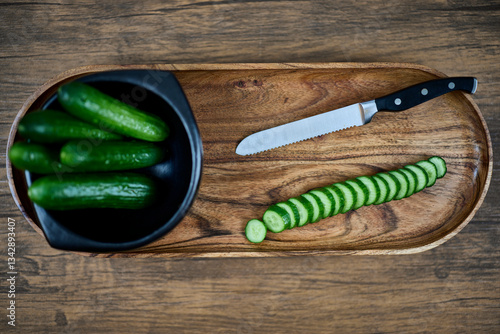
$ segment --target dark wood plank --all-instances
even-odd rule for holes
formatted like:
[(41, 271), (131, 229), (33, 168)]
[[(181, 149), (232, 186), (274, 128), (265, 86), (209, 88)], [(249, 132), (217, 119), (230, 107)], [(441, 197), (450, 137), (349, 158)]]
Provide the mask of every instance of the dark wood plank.
[[(500, 330), (500, 257), (500, 207), (498, 165), (495, 161), (490, 190), (475, 217), (461, 232), (441, 246), (420, 254), (395, 256), (330, 256), (246, 259), (112, 259), (90, 258), (51, 249), (44, 240), (22, 217), (9, 194), (5, 176), (5, 152), (3, 148), (0, 158), (1, 187), (0, 232), (6, 241), (7, 217), (16, 219), (18, 275), (16, 297), (18, 327), (12, 330), (5, 321), (6, 293), (1, 294), (2, 319), (0, 331), (48, 333), (97, 333), (108, 332), (131, 333), (244, 333), (265, 332), (448, 333), (467, 332), (494, 333)], [(0, 4), (0, 145), (5, 149), (10, 125), (26, 99), (44, 82), (66, 70), (85, 65), (114, 64), (285, 62), (385, 61), (418, 63), (438, 70), (448, 75), (473, 75), (479, 78), (479, 88), (474, 98), (487, 122), (496, 156), (500, 138), (500, 70), (498, 66), (500, 2), (414, 1), (170, 1), (94, 3), (86, 0), (76, 2), (54, 1), (8, 1)], [(0, 255), (5, 260), (7, 251), (3, 240)]]

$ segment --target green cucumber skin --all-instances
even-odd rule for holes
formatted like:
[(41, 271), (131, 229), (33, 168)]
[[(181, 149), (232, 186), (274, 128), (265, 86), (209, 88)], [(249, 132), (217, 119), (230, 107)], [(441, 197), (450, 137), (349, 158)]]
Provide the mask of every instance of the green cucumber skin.
[(19, 169), (41, 174), (48, 174), (60, 172), (63, 170), (63, 166), (59, 161), (59, 157), (58, 152), (40, 144), (24, 142), (16, 142), (11, 147), (8, 154), (11, 162), (13, 166)]
[(423, 160), (416, 163), (416, 165), (421, 167), (425, 170), (428, 175), (429, 180), (426, 186), (427, 187), (434, 185), (437, 179), (437, 169), (435, 165), (427, 160)]
[[(278, 233), (281, 232), (286, 229), (289, 229), (291, 219), (287, 211), (279, 206), (275, 204), (271, 206), (270, 206), (268, 210), (266, 210), (265, 214), (264, 212), (263, 221), (265, 225), (268, 230), (274, 233)], [(275, 229), (271, 221), (268, 220), (266, 214), (272, 215), (273, 213), (279, 216), (281, 219), (283, 223), (282, 229)]]
[(45, 176), (38, 179), (28, 188), (28, 195), (33, 202), (46, 209), (53, 210), (70, 210), (75, 209), (98, 208), (137, 209), (148, 207), (153, 204), (158, 190), (154, 181), (150, 178), (144, 175), (137, 173), (90, 173), (86, 174), (66, 174), (61, 177), (54, 175)]
[(117, 140), (122, 138), (121, 135), (105, 131), (91, 124), (84, 122), (73, 116), (64, 112), (55, 110), (42, 110), (26, 114), (19, 123), (18, 130), (19, 134), (25, 139), (41, 143), (58, 143), (74, 139), (87, 139), (96, 141), (111, 140)]
[[(291, 227), (300, 226), (342, 213), (373, 204), (378, 205), (389, 201), (402, 199), (435, 184), (437, 178), (444, 177), (447, 171), (446, 162), (442, 158), (435, 156), (427, 160), (422, 160), (412, 165), (406, 165), (399, 169), (386, 172), (382, 172), (372, 176), (363, 176), (342, 182), (332, 184), (321, 188), (317, 188), (298, 196), (289, 199), (298, 209), (301, 205), (299, 212), (300, 223)], [(322, 202), (318, 192), (331, 194)], [(332, 207), (328, 212), (323, 212), (325, 203), (331, 203)], [(288, 217), (284, 221), (284, 228), (274, 232), (280, 233), (286, 228)], [(280, 208), (282, 212), (281, 216), (289, 216), (285, 208)], [(358, 195), (371, 200), (358, 200)], [(272, 209), (276, 205), (272, 205), (268, 210)], [(312, 204), (317, 203), (317, 208)], [(372, 193), (376, 195), (371, 197)]]
[(437, 177), (438, 179), (444, 177), (447, 172), (447, 168), (446, 163), (444, 159), (438, 156), (433, 156), (427, 160), (435, 165), (437, 172)]
[(62, 163), (68, 166), (76, 168), (80, 171), (84, 172), (103, 171), (112, 171), (134, 169), (152, 166), (162, 161), (164, 157), (164, 149), (151, 142), (145, 142), (139, 141), (135, 142), (115, 141), (103, 142), (94, 146), (90, 142), (74, 141), (70, 141), (63, 146), (60, 152), (60, 159)]
[(157, 142), (165, 140), (169, 133), (169, 129), (165, 122), (155, 115), (141, 111), (129, 105), (111, 97), (88, 85), (80, 82), (71, 82), (58, 88), (58, 100), (65, 109), (76, 117), (91, 123), (105, 127), (117, 133), (134, 138), (153, 142)]
[(245, 235), (248, 241), (249, 241), (253, 243), (261, 243), (265, 238), (267, 232), (267, 228), (263, 222), (259, 220), (255, 219), (251, 219), (251, 220), (247, 222), (247, 224), (245, 228)]

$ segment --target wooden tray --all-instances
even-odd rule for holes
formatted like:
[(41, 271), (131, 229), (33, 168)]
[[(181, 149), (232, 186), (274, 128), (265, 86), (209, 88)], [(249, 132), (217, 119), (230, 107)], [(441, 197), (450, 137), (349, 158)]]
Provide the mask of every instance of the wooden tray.
[[(304, 63), (298, 64), (231, 64), (96, 66), (79, 68), (68, 71), (48, 82), (27, 101), (23, 109), (42, 94), (48, 94), (47, 88), (60, 81), (99, 71), (139, 68), (169, 70), (176, 75), (190, 102), (202, 136), (204, 147), (204, 160), (202, 181), (198, 195), (187, 217), (169, 234), (152, 244), (134, 251), (116, 254), (86, 254), (103, 257), (207, 257), (280, 256), (326, 254), (403, 254), (419, 252), (438, 246), (458, 233), (472, 218), (482, 203), (490, 183), (492, 170), (492, 146), (486, 124), (477, 106), (468, 94), (453, 92), (406, 111), (398, 113), (378, 113), (370, 124), (326, 135), (292, 145), (250, 156), (235, 155), (236, 144), (251, 133), (351, 104), (376, 98), (420, 82), (446, 76), (436, 70), (414, 64), (388, 63)], [(397, 168), (434, 155), (443, 156), (448, 164), (448, 174), (432, 187), (403, 200), (363, 208), (278, 234), (270, 233), (262, 244), (251, 244), (244, 237), (244, 226), (250, 218), (260, 218), (269, 205), (303, 193), (313, 188), (359, 176)], [(28, 219), (37, 231), (42, 234), (36, 223)]]

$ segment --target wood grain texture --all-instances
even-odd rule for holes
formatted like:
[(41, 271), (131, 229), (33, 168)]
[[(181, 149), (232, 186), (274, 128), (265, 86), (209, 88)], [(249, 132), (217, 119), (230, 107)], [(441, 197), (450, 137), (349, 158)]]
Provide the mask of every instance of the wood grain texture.
[[(17, 116), (11, 131), (9, 144), (16, 140), (17, 123), (27, 112), (39, 109), (62, 83), (90, 73), (121, 69), (169, 70), (176, 75), (189, 101), (201, 132), (204, 149), (202, 183), (192, 208), (177, 227), (159, 240), (140, 249), (116, 254), (93, 255), (106, 257), (115, 256), (196, 256), (207, 257), (276, 256), (318, 254), (394, 254), (424, 251), (441, 244), (457, 233), (468, 223), (482, 203), (490, 183), (493, 161), (490, 135), (481, 113), (471, 97), (459, 92), (442, 96), (410, 110), (398, 113), (379, 113), (371, 124), (322, 136), (274, 150), (244, 157), (234, 154), (239, 141), (251, 133), (361, 101), (367, 101), (424, 81), (444, 76), (437, 71), (413, 64), (343, 63), (309, 64), (291, 64), (162, 65), (142, 66), (95, 66), (69, 70), (46, 83), (29, 98)], [(244, 237), (244, 225), (252, 218), (260, 219), (267, 207), (313, 189), (359, 176), (397, 169), (435, 155), (443, 157), (448, 163), (448, 174), (437, 185), (407, 199), (361, 209), (324, 220), (316, 224), (277, 234), (270, 233), (263, 244), (251, 244)], [(21, 171), (12, 172), (9, 165), (8, 176), (26, 218), (40, 231), (38, 219), (27, 196), (26, 182)], [(153, 77), (146, 71), (144, 76)]]
[[(495, 158), (500, 144), (500, 69), (498, 65), (500, 6), (499, 1), (336, 1), (150, 1), (144, 2), (125, 0), (107, 2), (54, 0), (28, 1), (15, 0), (0, 3), (0, 199), (0, 256), (3, 260), (0, 301), (1, 312), (0, 333), (377, 333), (497, 333), (500, 329), (500, 182), (497, 158), (494, 162), (491, 184), (482, 206), (463, 230), (444, 244), (422, 253), (394, 256), (313, 256), (254, 258), (171, 259), (161, 258), (93, 258), (52, 249), (24, 218), (12, 199), (6, 178), (5, 155), (9, 130), (23, 104), (45, 82), (69, 69), (91, 65), (236, 63), (401, 62), (421, 64), (452, 76), (477, 76), (480, 85), (474, 98), (489, 128)], [(6, 223), (9, 216), (17, 221), (17, 327), (12, 329), (4, 320), (7, 305), (6, 264)]]

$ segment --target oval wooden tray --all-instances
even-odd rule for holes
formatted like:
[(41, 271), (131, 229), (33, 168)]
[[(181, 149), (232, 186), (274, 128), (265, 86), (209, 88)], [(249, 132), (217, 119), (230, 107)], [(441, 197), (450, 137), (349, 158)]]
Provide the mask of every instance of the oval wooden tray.
[[(470, 95), (459, 92), (450, 93), (406, 111), (398, 113), (378, 113), (370, 124), (326, 135), (292, 145), (250, 156), (237, 156), (234, 151), (239, 141), (251, 133), (351, 104), (376, 98), (420, 82), (446, 76), (436, 70), (419, 65), (395, 63), (350, 63), (274, 64), (218, 64), (102, 66), (82, 67), (65, 72), (43, 85), (23, 106), (18, 118), (53, 93), (50, 88), (54, 84), (90, 73), (120, 69), (156, 69), (172, 71), (179, 80), (191, 105), (201, 133), (204, 147), (203, 175), (199, 193), (187, 217), (165, 237), (143, 248), (119, 254), (85, 254), (104, 257), (203, 257), (282, 256), (324, 254), (403, 254), (419, 252), (438, 246), (458, 233), (472, 218), (482, 203), (490, 182), (492, 170), (492, 146), (485, 121)], [(363, 208), (316, 223), (277, 234), (270, 233), (262, 244), (251, 244), (244, 237), (244, 226), (250, 218), (260, 218), (270, 204), (298, 195), (310, 189), (355, 177), (398, 168), (435, 155), (445, 157), (449, 172), (432, 187), (403, 200)], [(29, 203), (14, 192), (16, 202), (34, 228), (42, 235)], [(22, 178), (22, 174), (8, 168), (9, 177)]]

